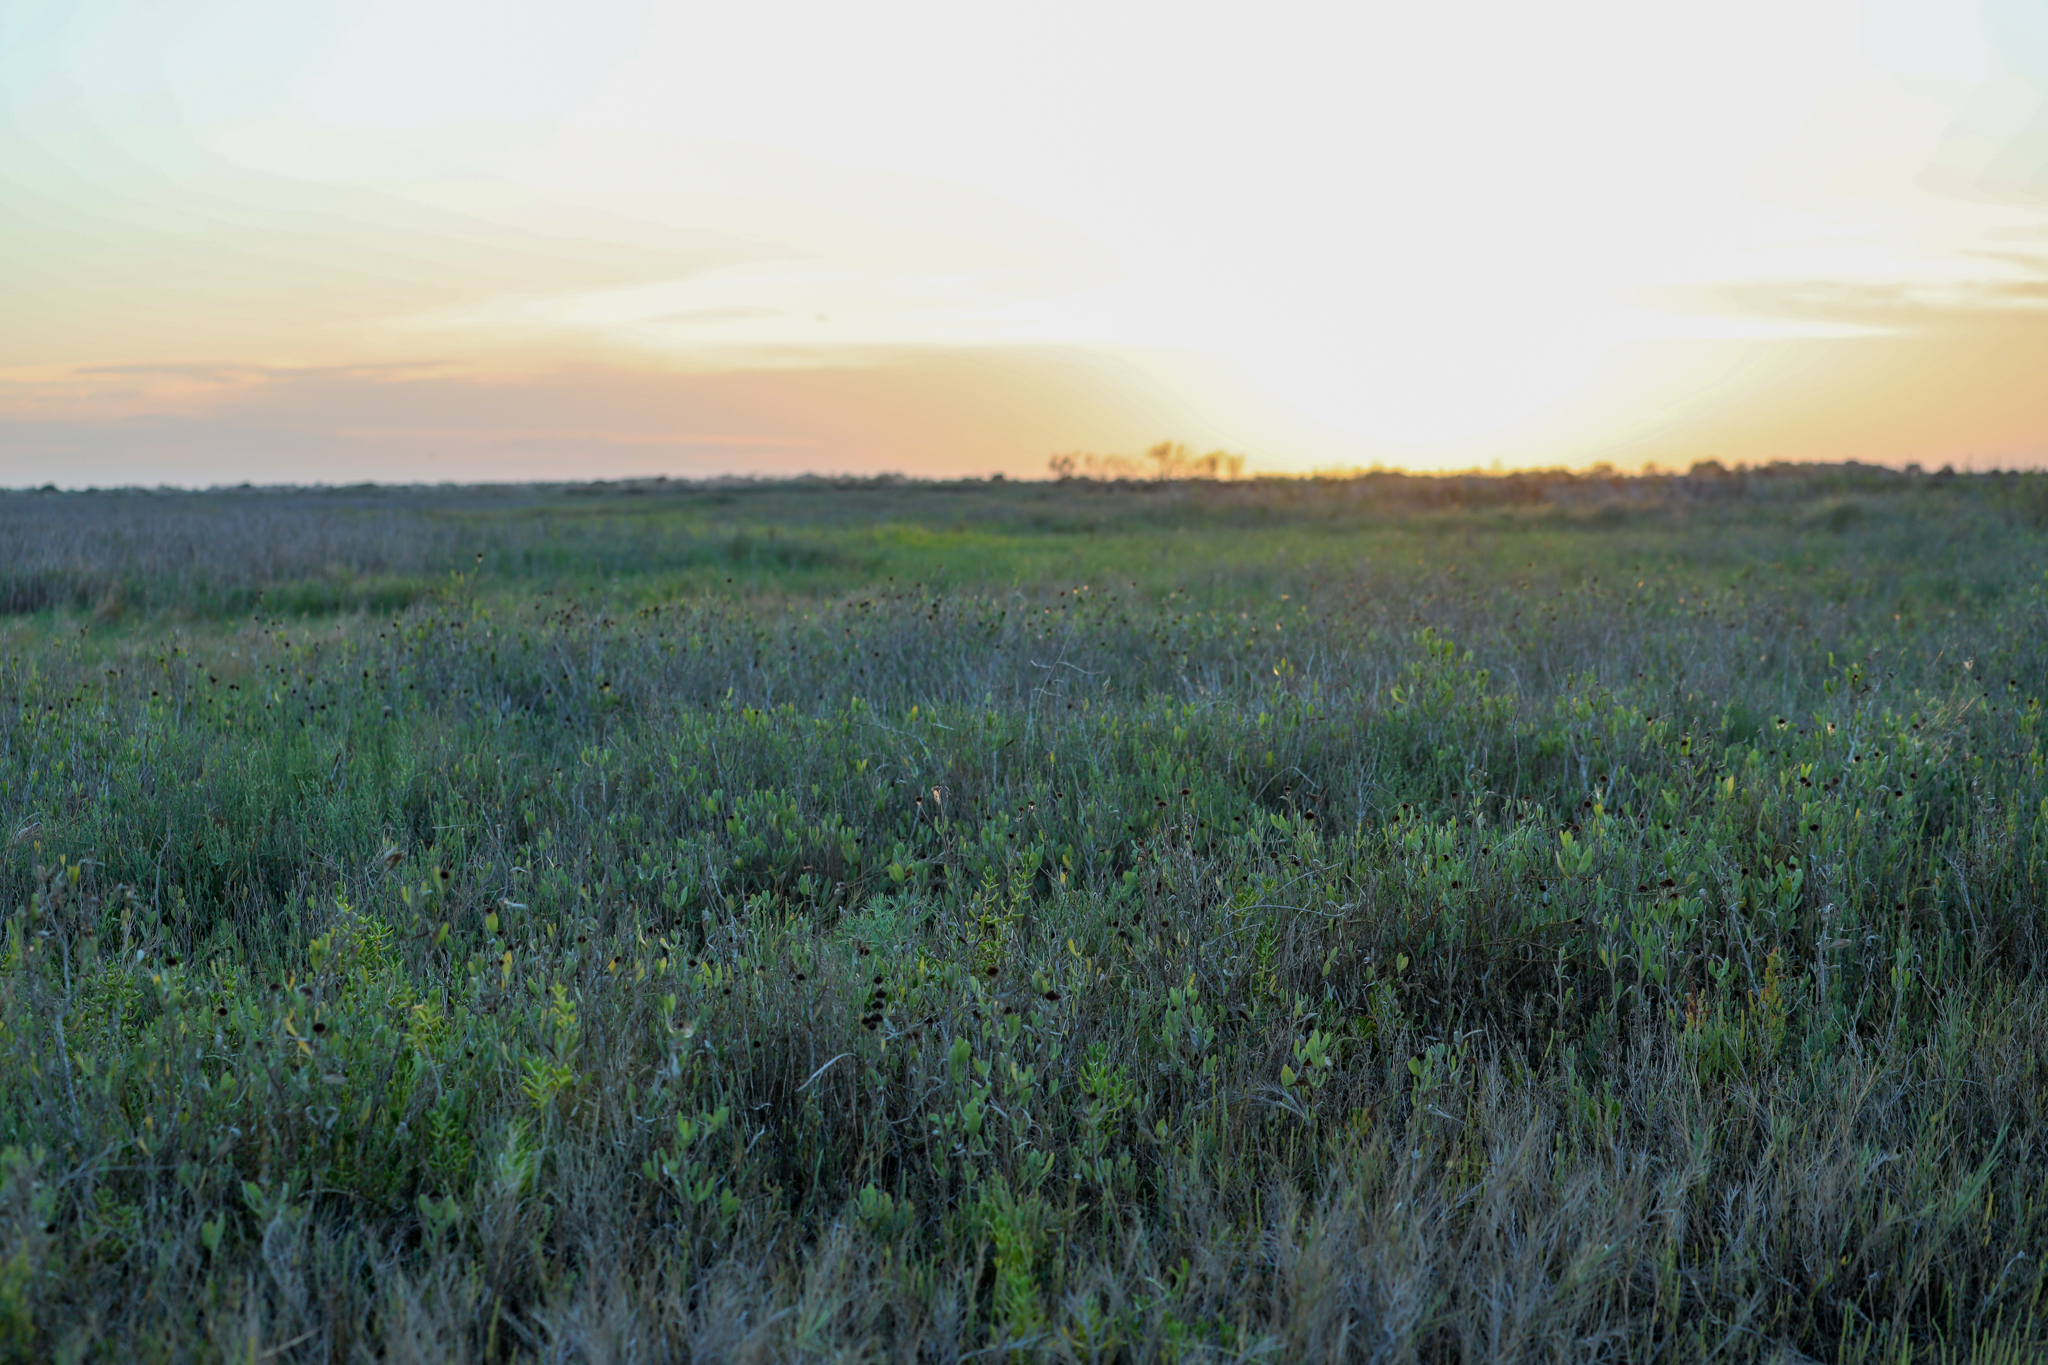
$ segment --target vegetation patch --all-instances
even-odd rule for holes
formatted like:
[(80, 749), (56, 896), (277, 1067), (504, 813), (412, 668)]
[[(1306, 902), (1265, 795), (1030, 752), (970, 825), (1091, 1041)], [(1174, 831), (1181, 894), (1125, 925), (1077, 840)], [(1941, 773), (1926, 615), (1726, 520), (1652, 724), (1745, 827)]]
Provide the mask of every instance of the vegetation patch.
[(1691, 476), (1257, 482), (876, 483), (0, 497), (0, 583), (92, 582), (10, 606), (0, 647), (0, 1358), (767, 1359), (2008, 1360), (2045, 1350), (2048, 767), (2041, 740), (2048, 578), (2033, 481), (1856, 469), (1697, 470)]

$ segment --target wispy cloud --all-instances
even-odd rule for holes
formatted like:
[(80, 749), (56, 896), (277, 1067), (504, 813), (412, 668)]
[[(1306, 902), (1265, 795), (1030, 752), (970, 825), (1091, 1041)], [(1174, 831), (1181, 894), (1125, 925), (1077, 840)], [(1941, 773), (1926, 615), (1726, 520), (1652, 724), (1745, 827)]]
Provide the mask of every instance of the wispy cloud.
[(2032, 278), (1980, 279), (1920, 283), (1843, 279), (1800, 279), (1715, 283), (1630, 291), (1624, 296), (1641, 306), (1706, 316), (1779, 320), (1839, 330), (1841, 334), (1887, 334), (2048, 332), (2048, 268), (2026, 256), (2002, 256), (2007, 264), (2038, 268)]
[(1240, 448), (1248, 431), (1283, 421), (1247, 389), (1227, 396), (1215, 373), (1188, 359), (1063, 348), (872, 348), (847, 361), (702, 372), (591, 364), (541, 366), (517, 374), (335, 366), (315, 372), (236, 371), (200, 401), (131, 406), (16, 407), (0, 419), (0, 484), (41, 483), (55, 471), (67, 482), (96, 484), (330, 481), (337, 477), (412, 480), (826, 472), (1041, 474), (1049, 453), (1070, 446), (1076, 428), (1091, 432), (1102, 449), (1136, 451), (1165, 436)]

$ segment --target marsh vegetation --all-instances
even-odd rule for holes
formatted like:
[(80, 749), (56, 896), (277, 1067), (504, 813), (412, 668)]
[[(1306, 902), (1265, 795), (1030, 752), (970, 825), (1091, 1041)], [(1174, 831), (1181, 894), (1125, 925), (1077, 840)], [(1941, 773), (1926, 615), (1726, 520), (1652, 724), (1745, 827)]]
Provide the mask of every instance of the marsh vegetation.
[(1174, 483), (692, 485), (0, 495), (0, 1068), (0, 1355), (10, 1359), (555, 1360), (2023, 1360), (2048, 1347), (2048, 980), (2043, 980), (2048, 582), (2040, 479), (1787, 468), (1685, 477)]

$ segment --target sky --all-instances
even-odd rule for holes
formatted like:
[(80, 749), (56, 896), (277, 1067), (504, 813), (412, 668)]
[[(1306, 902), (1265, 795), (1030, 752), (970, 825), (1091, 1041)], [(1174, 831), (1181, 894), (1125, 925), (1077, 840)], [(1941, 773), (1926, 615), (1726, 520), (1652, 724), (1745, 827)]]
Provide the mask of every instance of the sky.
[(409, 481), (852, 473), (1040, 476), (1053, 453), (1134, 454), (1164, 438), (1246, 454), (1251, 469), (1282, 473), (1376, 464), (1422, 469), (1847, 460), (1985, 468), (2048, 465), (2048, 7), (2037, 0), (1729, 0), (1725, 3), (1035, 3), (356, 0), (12, 0), (0, 9), (0, 486)]

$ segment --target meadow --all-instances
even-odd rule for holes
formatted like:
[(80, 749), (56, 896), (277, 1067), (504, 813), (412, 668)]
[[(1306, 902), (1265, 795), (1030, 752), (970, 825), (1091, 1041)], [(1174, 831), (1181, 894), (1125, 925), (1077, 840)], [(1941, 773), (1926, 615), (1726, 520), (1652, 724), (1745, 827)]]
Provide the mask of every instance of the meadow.
[(2048, 758), (2048, 478), (1785, 467), (1678, 475), (918, 484), (898, 481), (0, 494), (0, 1360), (2023, 1361), (2048, 1353)]

